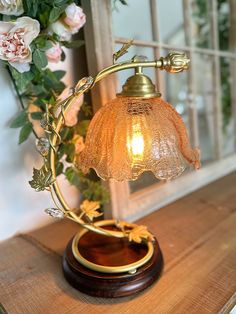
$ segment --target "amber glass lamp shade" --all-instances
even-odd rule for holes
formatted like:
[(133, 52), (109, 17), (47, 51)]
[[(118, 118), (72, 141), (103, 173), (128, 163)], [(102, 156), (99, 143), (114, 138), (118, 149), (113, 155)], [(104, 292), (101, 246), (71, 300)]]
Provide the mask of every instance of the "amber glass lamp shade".
[(181, 117), (172, 106), (158, 97), (149, 98), (131, 97), (120, 96), (112, 100), (104, 106), (96, 113), (91, 122), (88, 130), (84, 149), (77, 158), (77, 165), (85, 174), (91, 167), (95, 170), (98, 176), (105, 180), (110, 179), (114, 179), (118, 181), (131, 180), (135, 180), (145, 171), (151, 171), (159, 179), (171, 179), (180, 175), (184, 170), (188, 164), (192, 164), (196, 169), (200, 166), (198, 149), (191, 149), (186, 129)]

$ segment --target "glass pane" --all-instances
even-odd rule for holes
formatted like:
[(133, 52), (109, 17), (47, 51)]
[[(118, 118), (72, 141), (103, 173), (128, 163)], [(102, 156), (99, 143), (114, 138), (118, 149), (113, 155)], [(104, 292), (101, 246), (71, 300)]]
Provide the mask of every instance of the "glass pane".
[(193, 40), (193, 44), (198, 47), (205, 48), (212, 48), (211, 26), (211, 1), (199, 0), (196, 0), (192, 1), (192, 19), (194, 36)]
[(194, 63), (193, 65), (195, 73), (195, 104), (198, 114), (198, 124), (201, 155), (201, 160), (202, 164), (206, 163), (214, 159), (214, 148), (215, 136), (214, 115), (213, 104), (214, 100), (213, 77), (213, 59), (207, 55), (199, 54), (194, 54)]
[(162, 43), (180, 46), (181, 45), (185, 45), (184, 19), (183, 14), (183, 5), (182, 0), (158, 0), (158, 6), (157, 10), (160, 32), (160, 39)]
[(230, 11), (229, 4), (228, 0), (219, 0), (217, 1), (218, 7), (218, 21), (219, 41), (219, 48), (222, 50), (229, 50), (229, 46), (230, 26)]
[(221, 98), (222, 104), (223, 126), (223, 156), (231, 155), (234, 151), (234, 136), (235, 138), (234, 129), (234, 123), (232, 117), (231, 93), (231, 83), (230, 68), (231, 62), (236, 62), (234, 61), (229, 60), (231, 59), (221, 57), (220, 60), (221, 82)]
[(121, 37), (133, 39), (146, 40), (152, 40), (152, 36), (151, 17), (149, 1), (135, 0), (129, 0), (127, 5), (121, 5), (117, 0), (114, 8), (113, 6), (112, 17), (113, 31), (114, 37)]
[[(176, 110), (181, 116), (188, 130), (189, 129), (188, 108), (188, 73), (186, 72), (179, 73), (174, 75), (164, 72), (160, 73), (164, 79), (163, 81), (162, 79), (162, 85), (164, 85), (161, 89), (162, 97), (168, 102), (173, 105), (173, 106)], [(166, 55), (166, 52), (164, 52), (163, 55)]]

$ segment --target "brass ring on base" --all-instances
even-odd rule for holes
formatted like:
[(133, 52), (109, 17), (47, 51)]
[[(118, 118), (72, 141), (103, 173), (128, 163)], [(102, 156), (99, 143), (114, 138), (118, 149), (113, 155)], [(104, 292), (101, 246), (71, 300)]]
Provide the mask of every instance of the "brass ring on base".
[[(120, 273), (129, 272), (131, 273), (135, 271), (150, 260), (153, 254), (154, 250), (153, 244), (152, 242), (148, 242), (142, 246), (147, 246), (147, 250), (145, 255), (138, 260), (124, 265), (122, 261), (115, 261), (115, 257), (113, 262), (112, 260), (113, 266), (111, 266), (111, 260), (107, 261), (109, 265), (102, 265), (98, 263), (95, 263), (84, 256), (82, 252), (86, 252), (82, 246), (81, 248), (80, 242), (81, 238), (89, 232), (87, 229), (82, 229), (74, 238), (72, 244), (72, 251), (74, 256), (76, 260), (84, 266), (92, 270), (104, 273)], [(115, 226), (115, 220), (103, 220), (94, 224), (99, 227), (104, 226)], [(129, 240), (125, 239), (113, 239), (113, 241), (109, 239), (107, 244), (112, 242), (116, 243), (119, 242), (121, 246)], [(100, 247), (100, 250), (106, 248), (106, 247), (100, 245), (99, 241), (96, 246), (88, 249), (93, 250), (97, 251)], [(105, 250), (103, 254), (108, 254)], [(110, 247), (107, 249), (110, 250)], [(117, 262), (117, 265), (114, 264)]]
[[(118, 238), (105, 236), (89, 231), (83, 229), (80, 233), (75, 236), (69, 243), (63, 257), (63, 270), (66, 280), (74, 287), (80, 291), (93, 296), (102, 297), (123, 297), (137, 293), (149, 287), (153, 282), (159, 278), (163, 267), (163, 260), (160, 248), (156, 239), (148, 245), (131, 242), (126, 238)], [(97, 223), (113, 230), (117, 230), (113, 220), (108, 220)], [(78, 259), (78, 251), (80, 256)], [(83, 258), (86, 262), (84, 264)]]

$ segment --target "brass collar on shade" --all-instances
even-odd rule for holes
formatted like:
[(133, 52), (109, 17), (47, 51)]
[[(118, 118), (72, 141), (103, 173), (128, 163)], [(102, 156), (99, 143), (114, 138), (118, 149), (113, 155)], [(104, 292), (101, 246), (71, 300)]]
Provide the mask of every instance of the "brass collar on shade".
[(122, 92), (117, 94), (117, 96), (138, 97), (146, 98), (159, 97), (161, 96), (161, 93), (157, 91), (155, 86), (152, 82), (150, 78), (142, 73), (142, 69), (140, 68), (136, 68), (135, 74), (127, 79), (125, 83), (122, 87)]

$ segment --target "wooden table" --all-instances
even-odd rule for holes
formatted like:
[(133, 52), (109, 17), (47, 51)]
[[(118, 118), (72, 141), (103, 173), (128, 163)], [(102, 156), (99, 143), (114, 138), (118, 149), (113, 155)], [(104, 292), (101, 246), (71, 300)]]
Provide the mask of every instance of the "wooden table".
[(165, 265), (164, 273), (160, 280), (146, 291), (134, 297), (115, 299), (102, 299), (90, 297), (75, 290), (64, 280), (61, 270), (61, 256), (68, 241), (77, 230), (78, 226), (70, 221), (60, 221), (25, 235), (20, 235), (3, 242), (0, 246), (0, 267), (1, 271), (0, 280), (0, 301), (8, 313), (52, 314), (77, 313), (113, 313), (117, 314), (132, 313), (175, 313), (195, 313), (199, 314), (210, 313), (217, 313), (224, 307), (223, 313), (229, 313), (225, 308), (230, 308), (236, 299), (233, 295), (236, 290), (236, 175), (235, 172), (163, 208), (140, 220), (139, 223), (147, 225), (157, 237), (164, 253)]

